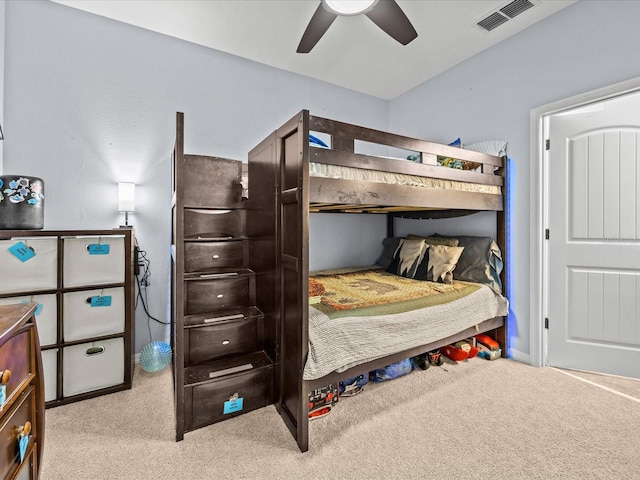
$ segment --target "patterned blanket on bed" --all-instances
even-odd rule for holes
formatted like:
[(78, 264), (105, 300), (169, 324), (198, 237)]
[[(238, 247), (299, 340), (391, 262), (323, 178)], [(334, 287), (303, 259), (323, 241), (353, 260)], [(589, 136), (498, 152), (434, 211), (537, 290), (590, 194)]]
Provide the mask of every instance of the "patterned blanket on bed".
[(464, 297), (479, 289), (479, 285), (460, 282), (449, 284), (413, 280), (389, 273), (380, 269), (334, 274), (320, 274), (312, 276), (309, 281), (315, 285), (321, 284), (324, 290), (320, 303), (313, 306), (331, 318), (338, 318), (348, 316), (370, 316), (404, 312), (420, 308), (447, 303)]

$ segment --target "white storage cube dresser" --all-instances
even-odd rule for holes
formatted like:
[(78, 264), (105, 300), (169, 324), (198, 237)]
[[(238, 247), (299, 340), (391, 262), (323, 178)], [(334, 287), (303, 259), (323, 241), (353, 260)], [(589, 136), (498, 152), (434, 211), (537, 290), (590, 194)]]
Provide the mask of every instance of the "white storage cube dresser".
[(63, 294), (63, 312), (64, 322), (63, 337), (65, 341), (69, 341), (120, 333), (124, 332), (125, 322), (125, 296), (123, 287), (108, 288), (67, 292)]
[(0, 305), (4, 305), (18, 303), (36, 303), (37, 307), (35, 313), (40, 345), (45, 346), (57, 343), (57, 320), (58, 316), (57, 303), (57, 296), (54, 292), (48, 294), (38, 294), (25, 296), (0, 298)]
[(37, 231), (0, 230), (0, 305), (15, 303), (37, 303), (36, 322), (38, 327), (43, 361), (46, 406), (51, 407), (131, 388), (133, 372), (134, 284), (133, 272), (134, 234), (132, 228), (107, 230)]
[(125, 277), (124, 250), (124, 236), (87, 236), (71, 237), (63, 238), (63, 284), (65, 288), (72, 287), (118, 283), (123, 282)]
[(58, 367), (57, 363), (58, 359), (58, 349), (49, 349), (47, 350), (42, 350), (43, 372), (45, 395), (45, 402), (55, 401), (57, 397), (57, 371)]
[(0, 238), (0, 263), (1, 267), (0, 282), (0, 295), (17, 292), (26, 292), (40, 290), (54, 290), (57, 286), (58, 241), (56, 237), (34, 238), (16, 235), (6, 238)]
[(122, 338), (110, 339), (65, 347), (63, 354), (63, 389), (66, 395), (75, 395), (121, 384), (124, 380), (124, 344)]

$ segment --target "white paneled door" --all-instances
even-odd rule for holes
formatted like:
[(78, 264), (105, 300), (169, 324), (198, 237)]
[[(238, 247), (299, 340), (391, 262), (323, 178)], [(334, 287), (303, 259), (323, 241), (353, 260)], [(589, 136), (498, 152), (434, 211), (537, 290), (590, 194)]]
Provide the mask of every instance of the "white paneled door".
[(640, 93), (611, 99), (549, 117), (549, 176), (548, 217), (549, 221), (547, 303), (548, 326), (547, 345), (547, 365), (640, 378)]

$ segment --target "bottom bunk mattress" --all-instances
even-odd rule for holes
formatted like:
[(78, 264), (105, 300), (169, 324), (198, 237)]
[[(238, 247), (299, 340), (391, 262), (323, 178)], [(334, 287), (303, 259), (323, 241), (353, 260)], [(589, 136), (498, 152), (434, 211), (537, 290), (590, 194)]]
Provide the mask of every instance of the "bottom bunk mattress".
[(446, 338), (489, 319), (507, 315), (508, 300), (485, 285), (468, 282), (453, 281), (452, 285), (411, 279), (394, 275), (378, 267), (357, 267), (351, 269), (329, 270), (315, 273), (310, 276), (310, 303), (317, 302), (309, 307), (309, 349), (303, 375), (304, 380), (318, 379), (335, 371), (340, 372), (357, 365)]

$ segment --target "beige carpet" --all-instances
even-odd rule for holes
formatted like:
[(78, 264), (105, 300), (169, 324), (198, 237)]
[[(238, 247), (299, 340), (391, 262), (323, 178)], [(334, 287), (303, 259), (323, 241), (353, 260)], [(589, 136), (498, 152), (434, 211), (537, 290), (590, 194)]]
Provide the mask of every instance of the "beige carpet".
[(329, 415), (311, 422), (310, 452), (301, 454), (273, 405), (187, 434), (182, 442), (174, 442), (173, 405), (170, 370), (152, 375), (137, 369), (132, 390), (46, 410), (46, 442), (42, 480), (109, 479), (449, 479), (640, 479), (640, 395), (632, 389), (624, 392), (626, 397), (596, 386), (551, 368), (536, 368), (508, 360), (489, 361), (474, 359), (459, 364), (434, 367), (385, 383), (368, 386), (361, 395), (343, 399)]

